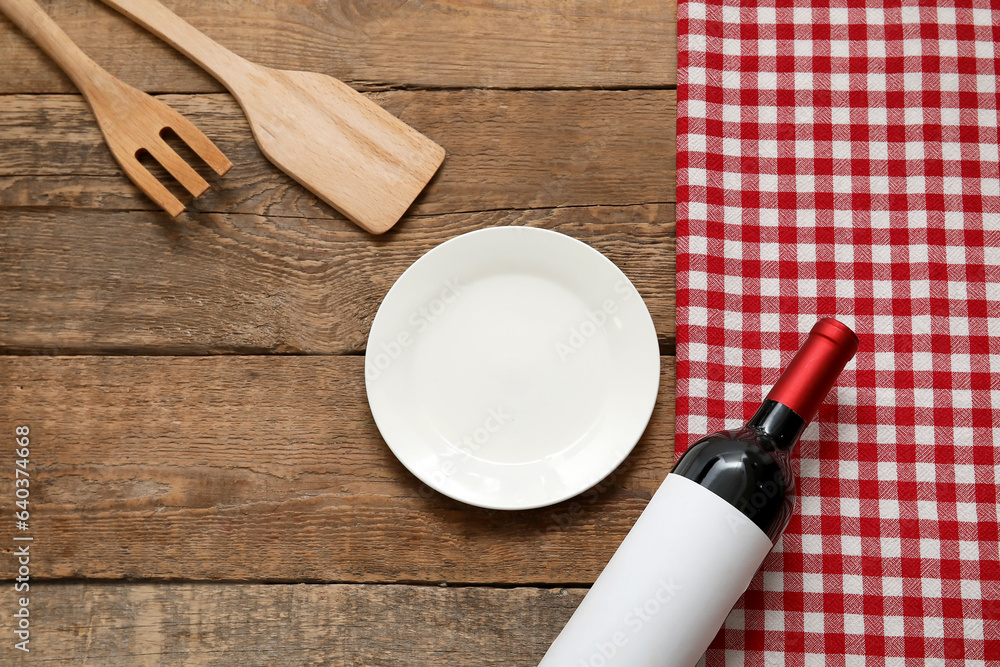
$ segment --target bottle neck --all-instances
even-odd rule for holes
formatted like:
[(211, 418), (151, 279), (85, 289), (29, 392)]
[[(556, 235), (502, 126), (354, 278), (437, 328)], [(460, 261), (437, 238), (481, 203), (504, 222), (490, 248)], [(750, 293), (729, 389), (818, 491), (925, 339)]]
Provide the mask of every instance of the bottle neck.
[(776, 449), (788, 452), (793, 448), (807, 425), (806, 421), (792, 409), (781, 403), (767, 398), (761, 405), (747, 424), (747, 427), (754, 430), (762, 437), (770, 441)]

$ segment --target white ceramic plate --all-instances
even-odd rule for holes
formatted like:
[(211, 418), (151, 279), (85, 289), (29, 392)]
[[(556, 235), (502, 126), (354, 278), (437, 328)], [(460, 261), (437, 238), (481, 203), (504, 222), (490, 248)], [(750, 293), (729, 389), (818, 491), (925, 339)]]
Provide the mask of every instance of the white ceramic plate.
[(376, 424), (393, 453), (420, 480), (445, 495), (473, 505), (497, 509), (526, 509), (549, 505), (583, 492), (612, 472), (632, 450), (648, 423), (659, 386), (659, 350), (653, 323), (644, 302), (629, 280), (611, 261), (586, 244), (557, 232), (525, 227), (499, 227), (470, 232), (433, 248), (407, 269), (388, 292), (377, 313), (370, 332), (365, 361), (367, 395)]

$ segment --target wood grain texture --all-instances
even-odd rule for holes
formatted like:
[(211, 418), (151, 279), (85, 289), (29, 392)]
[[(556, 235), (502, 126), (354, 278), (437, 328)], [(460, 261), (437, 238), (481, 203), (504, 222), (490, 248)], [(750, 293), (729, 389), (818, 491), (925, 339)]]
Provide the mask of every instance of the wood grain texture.
[[(33, 578), (165, 579), (309, 582), (428, 582), (568, 585), (593, 582), (673, 464), (674, 365), (671, 357), (663, 357), (660, 393), (649, 427), (634, 451), (611, 477), (577, 498), (539, 510), (511, 512), (476, 509), (436, 494), (407, 472), (381, 440), (366, 405), (362, 357), (271, 356), (147, 357), (0, 357), (0, 432), (11, 433), (17, 423), (31, 426)], [(0, 480), (0, 513), (13, 512), (13, 480)]]
[(554, 229), (585, 241), (614, 261), (631, 279), (649, 306), (660, 341), (672, 345), (674, 333), (674, 205), (568, 208), (413, 217), (377, 240), (347, 222), (220, 214), (184, 215), (172, 220), (155, 212), (112, 212), (32, 209), (0, 210), (0, 350), (20, 352), (199, 354), (237, 352), (355, 353), (364, 349), (370, 326), (382, 298), (401, 273), (422, 254), (449, 238), (480, 228), (516, 224)]
[[(7, 664), (100, 665), (130, 667), (159, 666), (215, 666), (326, 665), (372, 667), (404, 665), (434, 667), (534, 667), (586, 592), (580, 589), (500, 589), (459, 587), (323, 585), (113, 584), (33, 584), (31, 612), (38, 620), (29, 655), (20, 657), (9, 640), (0, 644), (0, 662)], [(10, 628), (10, 616), (5, 615), (0, 628)]]
[[(445, 156), (445, 150), (342, 81), (320, 73), (272, 69), (241, 58), (190, 25), (157, 0), (103, 0), (167, 42), (204, 68), (231, 92), (244, 111), (260, 150), (275, 166), (364, 229), (374, 234), (384, 233), (396, 223), (439, 168)], [(22, 2), (30, 0), (1, 0)]]
[[(666, 87), (676, 84), (676, 2), (672, 0), (477, 0), (386, 0), (371, 2), (355, 0), (262, 0), (258, 2), (175, 0), (168, 5), (200, 30), (243, 57), (266, 66), (326, 73), (363, 90), (389, 86), (472, 88)], [(97, 3), (52, 0), (45, 7), (87, 54), (118, 77), (147, 92), (220, 92), (221, 86), (186, 58), (113, 11)], [(73, 93), (72, 84), (4, 19), (0, 19), (0, 93)]]
[[(444, 165), (410, 210), (411, 216), (486, 210), (674, 202), (676, 91), (476, 91), (393, 91), (369, 95), (374, 101), (448, 150)], [(122, 175), (103, 144), (90, 110), (78, 96), (0, 96), (0, 206), (61, 206), (76, 208), (156, 210)], [(229, 95), (166, 95), (159, 98), (188, 117), (228, 155), (236, 166), (221, 181), (206, 173), (214, 188), (189, 204), (192, 211), (344, 219), (336, 212), (276, 168), (257, 149), (242, 111)]]
[(44, 50), (71, 79), (86, 99), (111, 153), (125, 175), (148, 197), (171, 216), (177, 216), (185, 207), (175, 195), (137, 160), (140, 152), (147, 152), (180, 184), (196, 198), (209, 187), (207, 181), (175, 152), (162, 137), (162, 131), (169, 129), (182, 139), (221, 176), (234, 166), (205, 135), (185, 117), (163, 102), (126, 84), (108, 73), (82, 52), (34, 0), (0, 0), (0, 9)]
[[(0, 664), (199, 665), (535, 665), (673, 464), (674, 364), (664, 356), (659, 401), (644, 437), (620, 469), (588, 492), (556, 506), (521, 513), (476, 509), (435, 494), (406, 471), (381, 440), (367, 407), (360, 356), (362, 350), (375, 311), (391, 283), (416, 257), (448, 238), (482, 227), (523, 224), (559, 230), (590, 243), (622, 267), (646, 300), (665, 351), (674, 343), (674, 206), (676, 79), (676, 1), (672, 0), (165, 0), (170, 7), (232, 51), (266, 66), (323, 73), (341, 79), (449, 151), (443, 166), (394, 231), (375, 240), (271, 165), (256, 147), (241, 109), (214, 79), (160, 40), (96, 1), (39, 0), (85, 52), (115, 75), (185, 113), (237, 164), (224, 180), (202, 171), (213, 187), (172, 222), (121, 175), (73, 84), (7, 20), (0, 21), (0, 432), (26, 422), (32, 426), (32, 653), (26, 658), (0, 642)], [(13, 481), (0, 474), (0, 514), (12, 512)], [(1, 578), (15, 571), (10, 546), (0, 545)], [(0, 614), (0, 631), (11, 637), (10, 614)], [(37, 352), (99, 356), (9, 356)]]

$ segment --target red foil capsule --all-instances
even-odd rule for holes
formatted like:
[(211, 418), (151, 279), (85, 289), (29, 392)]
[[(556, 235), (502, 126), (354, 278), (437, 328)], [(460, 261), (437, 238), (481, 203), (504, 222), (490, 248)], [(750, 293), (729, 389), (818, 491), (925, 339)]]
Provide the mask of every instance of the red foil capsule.
[(810, 422), (845, 366), (854, 357), (859, 345), (859, 339), (849, 327), (832, 318), (823, 318), (813, 327), (804, 343), (769, 393), (766, 398), (781, 403), (791, 409), (806, 421)]

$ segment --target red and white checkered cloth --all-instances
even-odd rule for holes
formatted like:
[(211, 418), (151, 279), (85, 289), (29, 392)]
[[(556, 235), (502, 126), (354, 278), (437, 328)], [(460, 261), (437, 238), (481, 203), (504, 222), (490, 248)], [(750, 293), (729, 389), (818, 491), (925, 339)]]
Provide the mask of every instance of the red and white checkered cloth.
[(1000, 665), (1000, 564), (997, 503), (1000, 478), (1000, 162), (998, 128), (1000, 13), (983, 0), (973, 3), (897, 3), (681, 1), (679, 7), (677, 452), (702, 434), (739, 425), (749, 417), (818, 317), (834, 316), (855, 329), (862, 346), (797, 447), (798, 505), (790, 525), (707, 654), (707, 664)]

